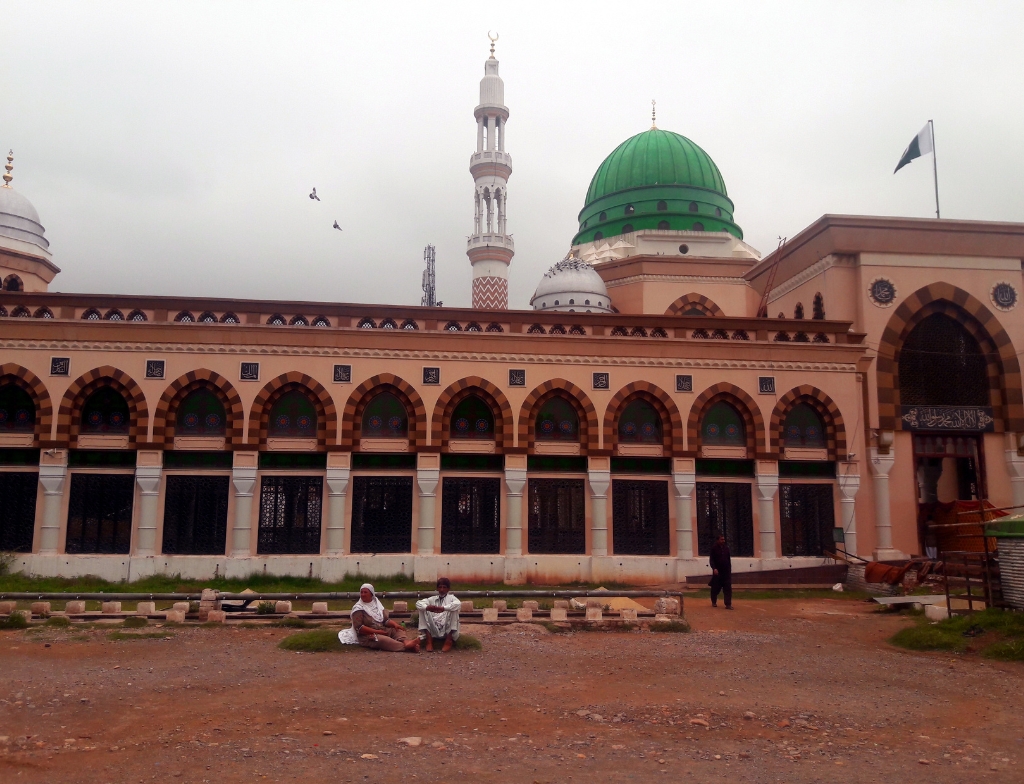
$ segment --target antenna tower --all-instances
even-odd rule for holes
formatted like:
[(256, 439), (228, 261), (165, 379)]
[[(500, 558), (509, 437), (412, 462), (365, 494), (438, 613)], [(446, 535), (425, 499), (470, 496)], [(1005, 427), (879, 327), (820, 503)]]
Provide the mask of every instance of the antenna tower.
[(436, 299), (435, 276), (435, 247), (428, 244), (424, 250), (424, 255), (425, 267), (422, 277), (422, 285), (423, 295), (421, 299), (421, 306), (433, 307), (437, 305)]

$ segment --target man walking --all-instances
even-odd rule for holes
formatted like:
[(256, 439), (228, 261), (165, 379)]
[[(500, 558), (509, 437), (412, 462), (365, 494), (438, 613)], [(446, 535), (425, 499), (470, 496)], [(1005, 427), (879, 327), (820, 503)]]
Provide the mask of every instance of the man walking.
[(709, 564), (714, 572), (710, 583), (711, 593), (711, 602), (713, 607), (717, 607), (717, 600), (720, 592), (724, 593), (725, 608), (732, 611), (731, 555), (724, 535), (719, 535), (710, 552)]

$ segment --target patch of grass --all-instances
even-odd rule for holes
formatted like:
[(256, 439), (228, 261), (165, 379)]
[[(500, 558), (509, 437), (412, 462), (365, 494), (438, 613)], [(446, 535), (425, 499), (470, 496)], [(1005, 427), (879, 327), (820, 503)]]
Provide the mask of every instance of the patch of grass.
[(147, 617), (137, 616), (135, 617), (130, 617), (125, 619), (122, 624), (124, 628), (141, 628), (148, 625), (148, 621)]
[(454, 650), (482, 650), (482, 644), (478, 638), (470, 635), (460, 634), (459, 638), (455, 641)]
[(951, 651), (962, 652), (968, 647), (961, 633), (944, 628), (939, 625), (918, 624), (901, 630), (891, 637), (889, 641), (891, 644), (911, 650), (922, 651)]
[[(306, 628), (312, 625), (301, 618), (295, 617), (286, 617), (282, 619), (272, 622), (268, 625), (277, 627), (298, 628)], [(316, 626), (315, 624), (311, 626)]]
[(15, 612), (0, 620), (0, 630), (13, 630), (24, 629), (28, 627), (28, 622), (22, 613), (18, 612)]
[(920, 617), (915, 625), (898, 632), (888, 641), (894, 645), (916, 651), (946, 651), (963, 652), (980, 650), (983, 656), (1006, 661), (1024, 661), (1024, 614), (992, 608), (981, 612), (955, 616), (937, 623), (930, 623)]
[(1011, 638), (994, 644), (987, 647), (982, 653), (984, 657), (1003, 661), (1009, 661), (1024, 662), (1024, 638)]
[(70, 619), (64, 616), (50, 616), (45, 622), (45, 626), (66, 628), (71, 625)]
[(282, 640), (278, 645), (280, 649), (291, 651), (314, 652), (342, 651), (361, 648), (357, 645), (343, 645), (338, 638), (338, 631), (330, 629), (316, 629), (290, 635)]
[(107, 635), (107, 639), (113, 641), (123, 641), (149, 639), (160, 639), (172, 636), (162, 632), (129, 633), (125, 632), (112, 632)]
[(10, 575), (12, 567), (17, 557), (17, 553), (4, 551), (5, 552), (0, 552), (0, 577)]
[(272, 601), (260, 601), (256, 607), (256, 615), (274, 614), (276, 607), (276, 603)]
[(548, 621), (542, 621), (541, 623), (549, 632), (557, 634), (571, 633), (572, 629), (570, 625), (566, 624), (561, 624)]
[(691, 629), (690, 625), (686, 620), (679, 620), (656, 622), (651, 622), (650, 629), (652, 632), (667, 633), (689, 633)]
[[(733, 595), (737, 601), (748, 600), (795, 599), (827, 599), (861, 601), (867, 600), (876, 595), (862, 591), (855, 591), (846, 589), (842, 592), (835, 592), (830, 589), (811, 589), (789, 588), (767, 589), (747, 589), (740, 585), (733, 584)], [(684, 602), (696, 599), (710, 599), (710, 589), (702, 588), (696, 591), (685, 591), (684, 596)]]

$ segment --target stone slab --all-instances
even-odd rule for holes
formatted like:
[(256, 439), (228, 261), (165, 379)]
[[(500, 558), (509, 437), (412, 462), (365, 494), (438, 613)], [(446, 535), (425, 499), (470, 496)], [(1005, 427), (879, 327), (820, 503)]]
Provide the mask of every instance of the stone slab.
[(498, 620), (498, 610), (494, 608), (485, 608), (482, 610), (483, 616), (483, 621), (488, 622), (494, 622)]
[(492, 607), (499, 612), (503, 612), (507, 611), (507, 600), (493, 600)]
[(460, 602), (460, 612), (470, 612), (474, 610), (474, 604), (472, 600), (466, 600)]
[(948, 618), (948, 610), (945, 605), (933, 604), (928, 604), (924, 606), (925, 617), (929, 620), (940, 621)]
[(175, 602), (172, 607), (173, 610), (182, 612), (187, 614), (190, 609), (190, 602)]
[(65, 614), (79, 614), (84, 613), (86, 604), (85, 601), (79, 600), (73, 600), (67, 602), (65, 606)]
[(393, 604), (392, 612), (397, 612), (404, 613), (409, 611), (408, 605), (408, 601), (395, 601)]
[(324, 602), (313, 602), (312, 605), (311, 612), (314, 614), (326, 614), (329, 612), (328, 608), (328, 604), (325, 600)]
[(680, 615), (680, 604), (678, 599), (673, 597), (660, 597), (655, 602), (655, 614), (676, 615)]
[(522, 605), (524, 609), (529, 609), (535, 612), (539, 610), (539, 602), (532, 600), (525, 600)]
[(156, 609), (155, 602), (138, 602), (137, 605), (136, 613), (140, 615), (151, 615), (156, 613)]
[(550, 612), (550, 621), (567, 621), (568, 611), (565, 607), (555, 607)]
[(619, 612), (621, 620), (626, 621), (637, 621), (637, 610), (629, 608), (621, 608)]
[(599, 607), (587, 607), (586, 614), (586, 621), (599, 621), (603, 620), (603, 610)]
[(185, 619), (185, 613), (179, 610), (172, 609), (165, 612), (165, 618), (167, 622), (180, 623), (184, 623)]
[(107, 602), (102, 602), (101, 607), (101, 612), (104, 614), (116, 614), (122, 612), (122, 603), (119, 601), (109, 601)]
[(0, 614), (9, 614), (13, 612), (16, 608), (16, 602), (12, 601), (2, 601), (0, 604)]
[(275, 612), (281, 614), (286, 614), (292, 612), (292, 605), (291, 601), (282, 600), (276, 602), (275, 607)]
[(206, 622), (213, 623), (226, 623), (227, 613), (222, 610), (210, 610), (207, 615)]
[(562, 599), (554, 600), (553, 607), (557, 609), (564, 609), (568, 610), (570, 606), (569, 601)]
[(47, 601), (33, 602), (31, 608), (32, 615), (41, 616), (48, 616), (51, 611), (51, 603)]
[(524, 607), (516, 610), (516, 616), (517, 620), (522, 622), (531, 621), (533, 617), (533, 610), (529, 608)]

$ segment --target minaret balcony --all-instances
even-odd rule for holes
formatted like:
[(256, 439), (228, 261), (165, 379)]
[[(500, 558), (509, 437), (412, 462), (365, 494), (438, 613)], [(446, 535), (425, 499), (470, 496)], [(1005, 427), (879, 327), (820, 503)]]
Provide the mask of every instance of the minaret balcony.
[(494, 233), (470, 235), (467, 245), (467, 252), (484, 248), (500, 248), (514, 253), (514, 243), (511, 236)]
[(470, 165), (471, 169), (476, 166), (482, 164), (495, 164), (502, 165), (511, 169), (512, 165), (512, 159), (510, 154), (504, 151), (487, 150), (474, 153), (471, 156)]

